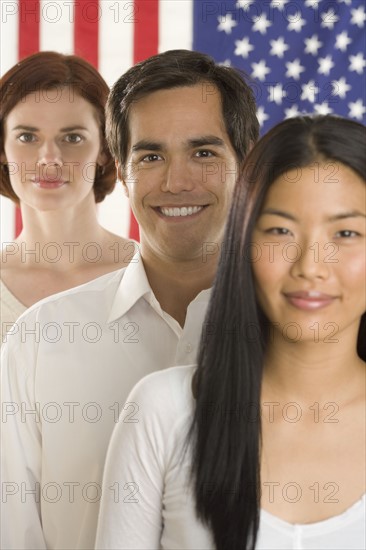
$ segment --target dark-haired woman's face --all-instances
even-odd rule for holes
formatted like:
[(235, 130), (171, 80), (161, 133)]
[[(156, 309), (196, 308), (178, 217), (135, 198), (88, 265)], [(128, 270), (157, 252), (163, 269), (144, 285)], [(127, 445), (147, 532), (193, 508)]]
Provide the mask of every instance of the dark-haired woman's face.
[(5, 160), (8, 164), (11, 184), (20, 201), (37, 210), (50, 210), (62, 208), (73, 207), (88, 197), (92, 198), (92, 191), (97, 164), (104, 165), (105, 157), (101, 150), (101, 138), (98, 118), (93, 106), (69, 88), (56, 88), (30, 94), (21, 100), (8, 115), (5, 121)]
[(253, 240), (257, 246), (253, 267), (258, 299), (262, 308), (269, 319), (289, 340), (330, 341), (341, 340), (341, 334), (347, 334), (356, 340), (360, 319), (366, 308), (366, 185), (363, 179), (346, 166), (333, 161), (318, 161), (311, 166), (287, 172), (273, 183), (268, 192), (253, 235)]

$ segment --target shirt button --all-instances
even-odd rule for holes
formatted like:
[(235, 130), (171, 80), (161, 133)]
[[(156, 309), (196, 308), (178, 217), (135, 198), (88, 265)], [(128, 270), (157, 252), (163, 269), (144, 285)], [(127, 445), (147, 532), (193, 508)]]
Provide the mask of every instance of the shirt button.
[(192, 346), (189, 342), (189, 344), (187, 344), (186, 348), (186, 352), (189, 353), (193, 352), (192, 351)]

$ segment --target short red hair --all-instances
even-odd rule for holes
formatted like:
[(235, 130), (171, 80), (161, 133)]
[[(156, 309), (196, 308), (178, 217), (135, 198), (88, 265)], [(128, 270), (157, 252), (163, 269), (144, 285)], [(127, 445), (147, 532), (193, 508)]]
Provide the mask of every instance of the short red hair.
[[(110, 153), (105, 137), (105, 106), (109, 92), (109, 87), (95, 68), (80, 57), (72, 55), (65, 55), (55, 52), (39, 52), (24, 59), (9, 70), (0, 80), (0, 95), (1, 99), (0, 114), (0, 154), (4, 155), (4, 125), (6, 118), (12, 109), (26, 96), (31, 93), (68, 86), (94, 107), (98, 116), (103, 150), (107, 157), (107, 162), (104, 167), (103, 173), (97, 170), (93, 187), (96, 202), (102, 202), (106, 195), (112, 192), (116, 182), (114, 161)], [(1, 163), (0, 184), (0, 193), (19, 204), (19, 200), (12, 188), (6, 163)]]

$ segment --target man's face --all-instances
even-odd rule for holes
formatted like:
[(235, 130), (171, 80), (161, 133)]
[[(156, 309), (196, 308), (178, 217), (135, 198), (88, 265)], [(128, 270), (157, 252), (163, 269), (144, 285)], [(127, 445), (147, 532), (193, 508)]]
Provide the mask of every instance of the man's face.
[(222, 113), (220, 93), (210, 85), (204, 83), (193, 86), (157, 91), (136, 102), (131, 109), (129, 117), (129, 139), (127, 161), (123, 171), (118, 167), (133, 211), (140, 227), (141, 250), (145, 260), (156, 258), (172, 261), (202, 261), (202, 250), (218, 248), (222, 240), (224, 227), (238, 171), (238, 162), (226, 131)]

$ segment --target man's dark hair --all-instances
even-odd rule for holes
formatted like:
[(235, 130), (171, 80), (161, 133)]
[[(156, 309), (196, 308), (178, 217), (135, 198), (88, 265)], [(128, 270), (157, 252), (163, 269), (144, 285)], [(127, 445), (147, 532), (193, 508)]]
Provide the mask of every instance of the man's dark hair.
[(209, 56), (198, 52), (186, 50), (171, 50), (149, 58), (135, 65), (119, 78), (112, 89), (107, 104), (107, 139), (111, 152), (123, 169), (127, 159), (129, 139), (129, 115), (131, 106), (137, 101), (156, 91), (194, 85), (202, 84), (202, 101), (206, 101), (208, 95), (219, 92), (221, 96), (222, 112), (227, 132), (239, 163), (243, 161), (252, 144), (258, 140), (259, 126), (256, 114), (255, 98), (252, 90), (247, 83), (248, 77), (242, 72), (233, 68), (219, 65)]

